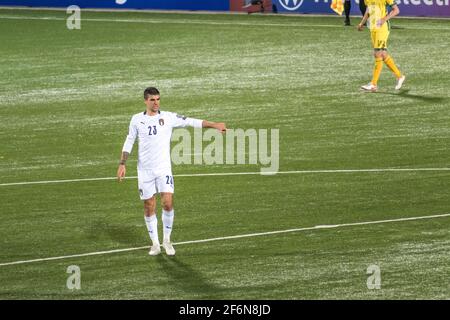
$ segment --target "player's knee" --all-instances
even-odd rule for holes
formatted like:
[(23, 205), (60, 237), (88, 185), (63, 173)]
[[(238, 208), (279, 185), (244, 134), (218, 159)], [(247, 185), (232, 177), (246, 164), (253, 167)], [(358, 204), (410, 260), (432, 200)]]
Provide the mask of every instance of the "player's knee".
[(144, 213), (147, 217), (148, 216), (155, 214), (156, 204), (155, 199), (153, 198), (149, 199), (144, 201)]
[(163, 203), (163, 210), (168, 211), (172, 211), (173, 207), (172, 201), (168, 202)]
[(162, 203), (162, 206), (163, 210), (167, 211), (171, 211), (173, 208), (173, 202), (171, 198), (167, 199), (164, 199)]
[(161, 199), (161, 201), (162, 209), (166, 211), (171, 211), (173, 208), (173, 198), (171, 193), (163, 193)]
[(144, 208), (150, 208), (155, 207), (155, 201), (145, 201), (144, 204)]

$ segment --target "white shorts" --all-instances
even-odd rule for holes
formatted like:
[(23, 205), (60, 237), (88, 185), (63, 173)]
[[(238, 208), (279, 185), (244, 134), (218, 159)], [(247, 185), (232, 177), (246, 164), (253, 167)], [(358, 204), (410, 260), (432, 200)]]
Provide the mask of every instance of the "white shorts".
[(170, 169), (157, 171), (153, 170), (142, 170), (138, 169), (138, 185), (140, 197), (141, 200), (145, 200), (149, 199), (157, 193), (165, 192), (170, 193), (174, 193), (174, 184), (173, 177), (172, 173)]

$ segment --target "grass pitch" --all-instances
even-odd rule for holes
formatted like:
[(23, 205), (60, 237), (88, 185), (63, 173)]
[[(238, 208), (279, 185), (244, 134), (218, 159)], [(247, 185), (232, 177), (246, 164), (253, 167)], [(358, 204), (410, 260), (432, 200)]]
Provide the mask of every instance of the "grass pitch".
[[(114, 177), (131, 114), (144, 110), (142, 91), (152, 84), (162, 92), (162, 109), (214, 121), (225, 121), (230, 128), (280, 129), (280, 171), (403, 168), (438, 168), (434, 171), (285, 173), (272, 176), (249, 175), (176, 177), (174, 243), (324, 225), (375, 221), (450, 213), (450, 172), (442, 169), (450, 167), (450, 47), (445, 40), (450, 36), (448, 21), (395, 19), (389, 45), (392, 56), (408, 77), (401, 92), (394, 92), (394, 78), (385, 66), (376, 94), (362, 94), (358, 88), (370, 80), (373, 61), (368, 32), (357, 32), (355, 28), (343, 28), (343, 20), (333, 17), (265, 16), (82, 12), (81, 30), (67, 30), (65, 12), (48, 11), (0, 10), (0, 137), (0, 195), (0, 263), (146, 246), (149, 242), (134, 178), (119, 184), (112, 180), (20, 185), (4, 185), (17, 182)], [(450, 217), (432, 219), (352, 226), (178, 245), (176, 257), (150, 257), (145, 250), (0, 266), (0, 299), (449, 299)], [(182, 165), (173, 167), (174, 174), (184, 174), (259, 171), (257, 165)], [(67, 266), (78, 265), (81, 269), (81, 290), (67, 290)], [(381, 290), (368, 290), (366, 269), (373, 264), (381, 269)], [(128, 176), (136, 176), (135, 154), (128, 165)]]

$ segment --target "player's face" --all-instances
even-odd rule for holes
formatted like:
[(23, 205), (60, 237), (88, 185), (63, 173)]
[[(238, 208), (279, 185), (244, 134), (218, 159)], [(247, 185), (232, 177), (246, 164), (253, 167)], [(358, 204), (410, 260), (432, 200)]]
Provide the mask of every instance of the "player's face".
[(158, 112), (158, 111), (160, 107), (160, 96), (158, 95), (152, 95), (154, 96), (149, 96), (145, 101), (146, 106), (147, 104), (147, 109), (154, 113)]

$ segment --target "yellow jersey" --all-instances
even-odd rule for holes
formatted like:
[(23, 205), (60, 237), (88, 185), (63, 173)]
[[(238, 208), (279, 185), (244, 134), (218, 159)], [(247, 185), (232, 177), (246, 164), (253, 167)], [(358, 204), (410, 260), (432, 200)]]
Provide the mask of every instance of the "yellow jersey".
[[(377, 21), (383, 18), (387, 15), (387, 6), (391, 6), (397, 3), (396, 2), (395, 0), (364, 0), (369, 12), (369, 25), (371, 30), (379, 29), (379, 28), (383, 26), (377, 26)], [(389, 29), (389, 25), (385, 26)]]
[(366, 5), (369, 10), (369, 14), (370, 16), (375, 15), (379, 16), (380, 19), (386, 16), (387, 14), (387, 6), (391, 6), (397, 3), (396, 2), (395, 0), (364, 0), (364, 1)]

